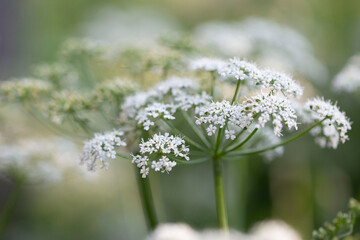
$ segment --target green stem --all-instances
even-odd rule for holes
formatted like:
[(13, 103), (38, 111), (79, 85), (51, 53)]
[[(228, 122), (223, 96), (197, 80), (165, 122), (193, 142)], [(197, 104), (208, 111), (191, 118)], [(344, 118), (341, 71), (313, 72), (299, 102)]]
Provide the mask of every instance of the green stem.
[(236, 88), (233, 98), (231, 102), (231, 104), (233, 104), (237, 98), (238, 93), (240, 85), (240, 80), (238, 80), (236, 87)]
[(0, 216), (0, 239), (3, 239), (7, 227), (13, 215), (16, 205), (20, 198), (22, 190), (24, 185), (24, 181), (19, 180), (15, 182), (15, 185), (6, 203)]
[(311, 126), (311, 127), (301, 133), (300, 134), (293, 137), (280, 143), (269, 146), (262, 149), (255, 149), (247, 151), (244, 151), (232, 152), (226, 155), (227, 156), (237, 156), (242, 155), (240, 156), (256, 154), (260, 153), (277, 148), (278, 147), (285, 145), (301, 137), (310, 131), (315, 127), (321, 124), (324, 120), (328, 119), (328, 117), (325, 117), (325, 118)]
[(212, 98), (213, 100), (214, 98), (214, 91), (215, 85), (216, 75), (215, 71), (212, 71), (210, 72), (211, 76), (211, 82), (210, 95)]
[(156, 216), (155, 209), (152, 197), (151, 189), (149, 181), (149, 177), (145, 178), (142, 178), (138, 168), (134, 165), (136, 174), (138, 187), (142, 204), (143, 211), (144, 213), (149, 231), (151, 231), (155, 229), (158, 223), (157, 217)]
[(218, 223), (218, 227), (224, 231), (227, 232), (228, 230), (227, 215), (225, 198), (224, 193), (223, 175), (222, 162), (221, 158), (213, 157), (212, 159), (214, 178), (215, 195), (216, 201), (217, 217)]

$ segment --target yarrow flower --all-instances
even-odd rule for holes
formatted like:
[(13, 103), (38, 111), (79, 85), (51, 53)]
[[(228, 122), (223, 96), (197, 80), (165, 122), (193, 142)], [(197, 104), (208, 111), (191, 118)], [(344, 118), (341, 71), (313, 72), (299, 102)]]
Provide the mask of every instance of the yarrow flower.
[(344, 144), (349, 138), (347, 133), (351, 128), (351, 123), (348, 117), (346, 117), (345, 113), (340, 111), (336, 104), (332, 104), (331, 101), (326, 101), (322, 98), (318, 97), (307, 101), (304, 107), (309, 115), (309, 120), (315, 122), (320, 121), (326, 118), (319, 127), (314, 128), (311, 133), (315, 136), (317, 136), (316, 141), (321, 147), (330, 147), (336, 149), (340, 140)]
[(140, 148), (138, 155), (133, 155), (132, 163), (134, 163), (139, 168), (143, 178), (145, 178), (149, 173), (150, 168), (163, 173), (166, 172), (170, 172), (172, 168), (176, 166), (176, 161), (171, 161), (175, 158), (180, 159), (190, 160), (189, 155), (189, 148), (185, 146), (185, 142), (182, 138), (171, 135), (169, 133), (161, 134), (160, 133), (154, 135), (145, 142), (143, 138), (139, 146)]
[(115, 130), (111, 132), (107, 132), (103, 134), (96, 133), (94, 138), (84, 143), (84, 145), (80, 160), (80, 164), (86, 164), (89, 171), (96, 171), (97, 167), (107, 170), (109, 165), (109, 159), (115, 159), (117, 153), (115, 148), (120, 147), (126, 146), (125, 141), (121, 138), (124, 134), (123, 131)]
[[(294, 128), (297, 129), (296, 116), (295, 112), (287, 98), (281, 96), (265, 94), (263, 92), (262, 94), (248, 98), (239, 105), (231, 105), (229, 101), (224, 100), (221, 102), (214, 102), (200, 109), (198, 119), (196, 120), (196, 124), (208, 124), (207, 132), (209, 136), (213, 135), (217, 129), (215, 126), (222, 129), (226, 124), (237, 127), (241, 129), (247, 128), (256, 121), (255, 128), (263, 128), (267, 122), (271, 120), (274, 127), (274, 134), (277, 136), (281, 136), (281, 132), (284, 124), (290, 129)], [(234, 140), (235, 138), (233, 130), (227, 130), (225, 133), (226, 138), (229, 139)]]
[(246, 85), (250, 88), (257, 88), (264, 89), (269, 88), (271, 92), (280, 92), (287, 96), (298, 97), (302, 96), (303, 92), (303, 88), (294, 80), (289, 76), (285, 74), (266, 69), (267, 70), (263, 70), (259, 68), (254, 64), (237, 58), (231, 58), (226, 66), (220, 70), (219, 69), (219, 74), (222, 76), (224, 81), (230, 81), (231, 83), (235, 83), (238, 81), (244, 81)]

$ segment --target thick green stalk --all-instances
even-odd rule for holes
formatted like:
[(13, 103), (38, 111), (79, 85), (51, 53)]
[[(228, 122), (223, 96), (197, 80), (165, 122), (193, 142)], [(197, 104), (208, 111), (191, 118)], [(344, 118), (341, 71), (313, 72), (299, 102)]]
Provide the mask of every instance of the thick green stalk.
[(226, 209), (226, 205), (224, 193), (223, 174), (223, 169), (222, 162), (221, 158), (213, 157), (212, 160), (213, 165), (214, 181), (215, 190), (216, 204), (217, 213), (218, 227), (226, 232), (228, 231), (227, 213)]
[(147, 224), (149, 231), (151, 231), (155, 229), (158, 223), (158, 221), (156, 215), (155, 209), (152, 197), (151, 189), (150, 185), (149, 178), (142, 178), (141, 173), (140, 175), (139, 170), (135, 165), (135, 170), (137, 178), (137, 182), (141, 200), (144, 214)]
[(20, 180), (19, 180), (15, 182), (15, 184), (14, 188), (13, 188), (0, 216), (0, 239), (3, 239), (4, 237), (5, 232), (8, 225), (14, 212), (17, 203), (20, 198), (22, 190), (24, 185), (24, 181)]

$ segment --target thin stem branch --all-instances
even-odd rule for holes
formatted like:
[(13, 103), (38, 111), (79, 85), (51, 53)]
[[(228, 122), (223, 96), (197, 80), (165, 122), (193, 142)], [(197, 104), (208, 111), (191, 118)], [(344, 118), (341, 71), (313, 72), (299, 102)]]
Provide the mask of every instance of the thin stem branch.
[(231, 148), (225, 149), (224, 152), (228, 152), (236, 150), (240, 148), (249, 141), (258, 130), (258, 128), (255, 128), (248, 136), (246, 139), (236, 146), (235, 146)]
[(206, 152), (209, 151), (206, 148), (200, 145), (190, 138), (186, 136), (178, 130), (171, 124), (170, 124), (165, 121), (161, 119), (161, 121), (168, 129), (168, 131), (172, 131), (176, 133), (177, 134), (181, 135), (184, 139), (184, 140), (194, 147)]
[(212, 98), (213, 100), (214, 98), (214, 91), (215, 85), (216, 75), (215, 71), (212, 71), (210, 72), (211, 76), (211, 82), (210, 95)]
[(329, 117), (325, 117), (325, 118), (311, 126), (311, 127), (307, 129), (298, 135), (295, 136), (291, 138), (280, 143), (269, 146), (262, 149), (256, 149), (245, 151), (239, 151), (231, 152), (226, 155), (227, 157), (243, 155), (249, 155), (261, 153), (266, 151), (271, 150), (276, 148), (287, 144), (303, 136), (314, 128), (319, 125), (325, 120)]
[(195, 122), (190, 119), (190, 117), (187, 112), (183, 111), (181, 111), (184, 118), (188, 124), (194, 132), (200, 139), (204, 144), (205, 145), (209, 148), (211, 148), (211, 144), (210, 143), (206, 138), (203, 133), (198, 127), (199, 126), (195, 125)]
[(233, 104), (237, 98), (238, 93), (241, 81), (239, 80), (238, 80), (235, 91), (234, 95), (232, 99), (231, 104)]

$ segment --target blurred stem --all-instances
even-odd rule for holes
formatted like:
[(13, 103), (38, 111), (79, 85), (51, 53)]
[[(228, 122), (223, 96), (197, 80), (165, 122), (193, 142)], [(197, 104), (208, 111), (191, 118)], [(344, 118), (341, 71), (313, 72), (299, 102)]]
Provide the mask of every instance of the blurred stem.
[(216, 199), (216, 205), (217, 213), (218, 227), (227, 233), (228, 229), (227, 214), (226, 209), (226, 205), (224, 192), (223, 175), (223, 168), (222, 163), (223, 165), (222, 159), (217, 157), (218, 156), (214, 156), (212, 159), (214, 178), (215, 195)]
[(21, 194), (24, 184), (25, 180), (19, 180), (15, 181), (15, 184), (6, 203), (0, 216), (0, 239), (3, 239), (7, 227), (12, 217), (17, 203), (20, 198)]
[(138, 169), (135, 165), (135, 170), (137, 178), (138, 187), (142, 204), (142, 206), (145, 218), (147, 223), (148, 229), (150, 231), (154, 230), (157, 226), (158, 222), (155, 211), (151, 190), (149, 179), (149, 177), (143, 179)]
[(215, 84), (216, 76), (216, 72), (214, 71), (212, 71), (210, 72), (211, 76), (211, 82), (210, 95), (212, 98), (213, 100), (214, 98), (214, 92)]

